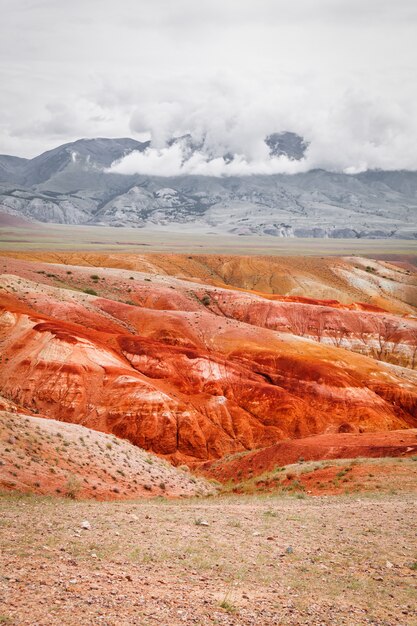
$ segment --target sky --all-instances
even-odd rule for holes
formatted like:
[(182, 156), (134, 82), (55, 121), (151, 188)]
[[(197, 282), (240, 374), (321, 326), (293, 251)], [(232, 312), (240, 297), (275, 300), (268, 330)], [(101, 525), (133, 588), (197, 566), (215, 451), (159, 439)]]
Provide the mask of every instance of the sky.
[[(135, 154), (113, 167), (118, 171), (140, 171), (146, 173), (190, 173), (233, 174), (289, 172), (318, 167), (351, 173), (369, 168), (398, 169), (417, 169), (417, 0), (231, 0), (35, 0), (0, 0), (0, 153), (32, 157), (55, 146), (84, 137), (132, 137), (140, 140), (151, 138), (153, 147), (144, 155)], [(299, 133), (310, 143), (305, 159), (300, 163), (270, 158), (264, 139), (268, 134), (287, 130)], [(190, 164), (178, 147), (167, 147), (168, 140), (189, 133), (203, 146)], [(221, 158), (226, 152), (237, 156), (230, 165)]]

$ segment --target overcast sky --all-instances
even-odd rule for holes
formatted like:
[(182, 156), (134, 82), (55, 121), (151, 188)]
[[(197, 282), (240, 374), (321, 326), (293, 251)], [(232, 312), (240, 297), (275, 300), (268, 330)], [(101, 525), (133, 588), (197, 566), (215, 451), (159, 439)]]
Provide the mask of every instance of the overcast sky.
[(244, 156), (246, 167), (265, 167), (264, 137), (273, 131), (294, 130), (311, 142), (305, 167), (322, 167), (355, 171), (369, 167), (417, 169), (417, 0), (117, 0), (0, 0), (0, 152), (30, 157), (55, 146), (81, 137), (128, 136), (141, 139), (151, 132), (154, 150), (149, 156), (157, 166), (166, 156), (164, 145), (167, 138), (190, 131), (205, 142), (211, 155), (227, 151)]

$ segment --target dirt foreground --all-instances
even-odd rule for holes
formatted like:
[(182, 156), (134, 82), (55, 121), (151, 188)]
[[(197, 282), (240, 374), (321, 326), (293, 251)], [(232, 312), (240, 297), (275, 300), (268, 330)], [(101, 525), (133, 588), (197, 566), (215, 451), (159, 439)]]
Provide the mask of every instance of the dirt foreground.
[(24, 496), (3, 496), (0, 501), (0, 623), (19, 626), (90, 625), (116, 626), (131, 625), (176, 626), (180, 624), (260, 625), (410, 625), (417, 624), (414, 593), (417, 575), (416, 518), (416, 498), (411, 494), (298, 499), (291, 497), (233, 497), (201, 500), (117, 502), (76, 501)]

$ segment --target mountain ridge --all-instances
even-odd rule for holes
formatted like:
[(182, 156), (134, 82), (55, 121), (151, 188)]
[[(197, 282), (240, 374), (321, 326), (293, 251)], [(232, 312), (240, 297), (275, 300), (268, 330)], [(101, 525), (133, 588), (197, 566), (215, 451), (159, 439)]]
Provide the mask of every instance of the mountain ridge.
[[(255, 174), (243, 176), (210, 176), (190, 174), (171, 176), (136, 174), (123, 174), (109, 171), (110, 166), (135, 151), (143, 152), (150, 147), (150, 142), (141, 142), (128, 138), (79, 139), (60, 146), (31, 159), (0, 155), (0, 212), (24, 217), (41, 222), (97, 225), (172, 230), (187, 228), (196, 233), (223, 232), (240, 235), (270, 235), (280, 237), (386, 238), (417, 239), (417, 172), (402, 170), (393, 171), (371, 170), (355, 174), (315, 169), (293, 174)], [(300, 160), (308, 147), (307, 142), (293, 132), (271, 134), (265, 140), (273, 155), (286, 155), (289, 160)], [(198, 148), (188, 135), (172, 140), (186, 143), (189, 154)]]

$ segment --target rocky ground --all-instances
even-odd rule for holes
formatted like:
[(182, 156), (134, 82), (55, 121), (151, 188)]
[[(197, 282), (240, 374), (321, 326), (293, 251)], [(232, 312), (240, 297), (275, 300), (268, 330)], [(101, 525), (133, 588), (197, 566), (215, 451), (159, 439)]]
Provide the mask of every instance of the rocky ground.
[(416, 499), (411, 494), (392, 496), (296, 498), (232, 497), (211, 500), (118, 502), (90, 502), (34, 497), (3, 496), (0, 502), (1, 551), (0, 556), (0, 623), (19, 626), (90, 625), (121, 626), (125, 625), (158, 626), (199, 625), (347, 625), (410, 626), (417, 623), (415, 592), (417, 561), (415, 538)]

